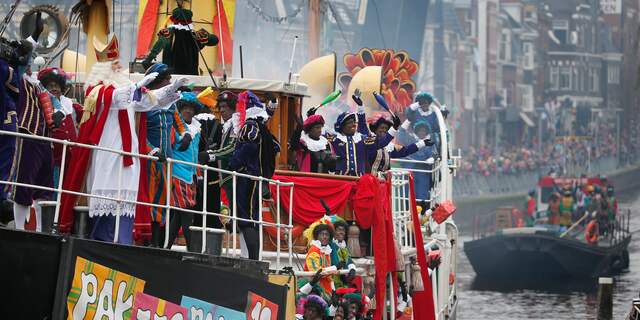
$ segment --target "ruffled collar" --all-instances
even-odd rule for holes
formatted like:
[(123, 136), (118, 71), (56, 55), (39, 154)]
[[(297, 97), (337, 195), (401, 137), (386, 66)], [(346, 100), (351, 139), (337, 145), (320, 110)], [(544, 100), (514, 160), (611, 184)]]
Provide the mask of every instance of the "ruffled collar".
[(325, 246), (322, 246), (320, 241), (318, 240), (313, 240), (312, 242), (311, 240), (311, 245), (317, 247), (322, 253), (326, 255), (330, 255), (332, 251), (331, 247), (329, 245)]
[[(362, 140), (362, 136), (361, 133), (357, 132), (352, 136), (352, 138), (354, 143), (358, 143), (359, 142)], [(347, 141), (347, 136), (346, 136), (339, 132), (336, 132), (336, 138), (346, 143)]]
[(327, 140), (324, 136), (321, 135), (318, 140), (315, 140), (308, 136), (306, 132), (302, 132), (301, 137), (301, 139), (305, 144), (309, 151), (314, 152), (326, 150)]
[(201, 123), (194, 117), (192, 119), (190, 124), (187, 124), (187, 127), (189, 132), (192, 136), (192, 137), (201, 132)]
[(216, 116), (210, 113), (203, 113), (205, 112), (194, 115), (194, 118), (200, 121), (205, 121), (214, 120)]
[(233, 133), (236, 137), (237, 136), (240, 129), (239, 126), (239, 113), (235, 112), (237, 113), (233, 113), (231, 118), (223, 123), (223, 132), (225, 132), (233, 128)]
[(339, 241), (335, 239), (333, 239), (333, 243), (336, 244), (337, 247), (341, 249), (347, 248), (346, 247), (346, 241), (342, 240), (343, 241)]
[(195, 30), (193, 24), (184, 25), (180, 24), (173, 24), (168, 27), (168, 28), (180, 30), (185, 30), (190, 31)]
[(422, 116), (426, 116), (432, 113), (432, 112), (430, 109), (426, 111), (425, 111), (420, 107), (419, 103), (415, 102), (416, 103), (411, 104), (409, 108), (414, 111), (416, 111)]

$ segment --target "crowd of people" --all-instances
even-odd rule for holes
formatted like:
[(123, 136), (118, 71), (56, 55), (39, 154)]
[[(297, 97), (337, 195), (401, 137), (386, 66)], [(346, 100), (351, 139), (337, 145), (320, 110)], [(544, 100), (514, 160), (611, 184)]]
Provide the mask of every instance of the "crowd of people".
[[(594, 162), (600, 159), (616, 156), (615, 124), (600, 123), (597, 129), (592, 129), (593, 135), (586, 137), (558, 137), (554, 141), (544, 144), (539, 153), (539, 147), (533, 144), (522, 146), (502, 146), (499, 155), (495, 154), (495, 148), (488, 146), (470, 147), (464, 151), (459, 172), (462, 176), (475, 174), (486, 177), (498, 175), (517, 175), (532, 172), (554, 173), (562, 174), (563, 169), (575, 168), (586, 169), (590, 161)], [(628, 163), (634, 160), (639, 149), (637, 143), (626, 138), (630, 135), (624, 131), (621, 136), (620, 153), (621, 163)]]

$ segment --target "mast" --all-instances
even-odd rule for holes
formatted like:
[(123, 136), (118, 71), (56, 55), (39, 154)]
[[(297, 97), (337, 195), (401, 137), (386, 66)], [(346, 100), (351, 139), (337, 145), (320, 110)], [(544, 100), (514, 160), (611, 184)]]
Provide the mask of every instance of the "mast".
[(309, 30), (308, 43), (309, 45), (308, 60), (312, 60), (319, 56), (319, 44), (320, 40), (321, 20), (321, 13), (320, 9), (322, 0), (309, 0), (308, 12)]

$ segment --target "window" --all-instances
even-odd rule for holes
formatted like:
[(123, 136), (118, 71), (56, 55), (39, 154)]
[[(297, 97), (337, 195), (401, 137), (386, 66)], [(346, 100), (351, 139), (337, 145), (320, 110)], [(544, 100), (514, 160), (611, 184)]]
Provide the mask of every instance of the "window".
[(557, 90), (559, 86), (559, 79), (558, 81), (559, 75), (558, 68), (557, 66), (553, 66), (551, 67), (550, 68), (550, 85), (551, 89)]
[(530, 85), (518, 85), (518, 88), (521, 101), (520, 100), (522, 110), (531, 112), (535, 109), (534, 108), (533, 87)]
[(592, 81), (591, 87), (593, 92), (599, 92), (599, 69), (597, 68), (592, 68), (591, 75), (591, 83)]
[(507, 36), (506, 32), (503, 32), (501, 35), (500, 41), (499, 54), (499, 58), (501, 61), (505, 61), (506, 60), (507, 50)]
[(580, 90), (579, 85), (579, 68), (577, 67), (573, 67), (572, 69), (573, 73), (572, 80), (573, 90), (577, 90), (576, 91)]
[(562, 67), (561, 69), (560, 67), (559, 84), (559, 89), (562, 90), (571, 90), (571, 78), (572, 74), (571, 69), (570, 67)]
[(620, 70), (618, 66), (609, 66), (608, 71), (608, 83), (611, 84), (619, 84), (620, 80)]
[(560, 44), (567, 44), (568, 40), (569, 26), (569, 21), (567, 20), (554, 20), (552, 23), (553, 33), (556, 39), (560, 40)]
[(525, 42), (524, 44), (523, 42), (523, 68), (527, 70), (532, 70), (534, 67), (534, 48), (533, 43), (529, 42)]

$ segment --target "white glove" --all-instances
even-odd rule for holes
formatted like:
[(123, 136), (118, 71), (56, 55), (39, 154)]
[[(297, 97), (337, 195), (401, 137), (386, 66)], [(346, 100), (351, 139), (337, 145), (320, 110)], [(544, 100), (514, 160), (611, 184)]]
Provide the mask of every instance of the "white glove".
[(137, 89), (139, 89), (147, 85), (156, 79), (158, 75), (158, 72), (154, 72), (144, 76), (144, 78), (139, 81), (135, 84)]
[(171, 104), (179, 100), (181, 96), (180, 94), (172, 90), (171, 91), (165, 90), (164, 90), (158, 94), (156, 94), (157, 99), (157, 105), (162, 106), (166, 106), (167, 108), (171, 106)]
[(404, 130), (408, 130), (411, 124), (412, 123), (408, 120), (405, 120), (401, 126)]
[(180, 78), (175, 81), (170, 85), (171, 89), (170, 90), (175, 92), (176, 91), (181, 87), (186, 85), (189, 81), (189, 79), (185, 77), (181, 78)]
[(130, 84), (129, 86), (125, 86), (115, 89), (112, 94), (112, 104), (111, 108), (123, 109), (130, 105), (132, 98), (134, 86)]

